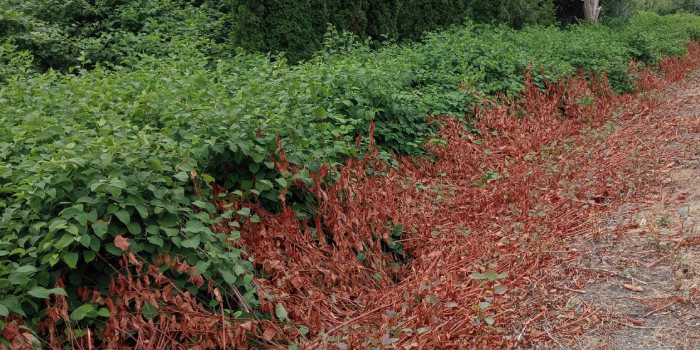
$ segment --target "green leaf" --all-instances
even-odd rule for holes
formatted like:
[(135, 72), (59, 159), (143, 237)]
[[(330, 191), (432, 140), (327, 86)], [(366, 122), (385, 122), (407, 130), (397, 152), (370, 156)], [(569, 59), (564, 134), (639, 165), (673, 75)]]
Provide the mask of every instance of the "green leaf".
[(60, 255), (56, 253), (53, 253), (55, 254), (51, 254), (48, 258), (48, 261), (51, 266), (53, 266), (60, 261)]
[(244, 267), (239, 264), (236, 264), (234, 267), (234, 273), (239, 276), (244, 274), (246, 271)]
[(288, 318), (288, 314), (286, 310), (282, 304), (281, 303), (277, 303), (275, 309), (275, 314), (277, 318), (281, 321), (286, 321)]
[(200, 233), (207, 232), (207, 228), (200, 222), (196, 220), (189, 220), (186, 224), (184, 229), (183, 230), (184, 232), (193, 233)]
[(469, 277), (473, 279), (480, 280), (486, 279), (485, 275), (482, 273), (475, 273), (477, 272), (470, 274), (470, 276)]
[(69, 268), (74, 269), (77, 267), (77, 264), (79, 256), (78, 253), (74, 252), (66, 252), (62, 254), (62, 258), (64, 262), (68, 265)]
[(326, 117), (327, 113), (326, 109), (322, 106), (319, 106), (314, 109), (314, 116), (318, 119), (322, 119)]
[(70, 233), (75, 236), (79, 234), (79, 230), (77, 226), (73, 225), (69, 225), (66, 229), (66, 231)]
[(193, 238), (185, 240), (181, 242), (181, 246), (184, 248), (194, 248), (199, 246), (200, 244), (200, 237), (198, 236)]
[(29, 265), (24, 265), (19, 267), (13, 271), (14, 273), (31, 274), (37, 272), (38, 270), (35, 266)]
[(136, 236), (141, 234), (141, 226), (139, 223), (135, 222), (130, 222), (132, 223), (127, 224), (127, 228), (129, 232), (129, 233)]
[(0, 317), (7, 317), (9, 315), (9, 311), (7, 307), (3, 305), (0, 304)]
[(108, 226), (107, 222), (102, 221), (98, 221), (92, 224), (92, 226), (93, 230), (97, 236), (102, 240), (105, 236), (108, 230)]
[(89, 234), (84, 234), (80, 236), (80, 240), (79, 241), (82, 246), (88, 248), (90, 247), (92, 238), (91, 237)]
[(230, 285), (235, 285), (236, 281), (236, 278), (232, 272), (225, 270), (221, 269), (220, 272), (226, 283)]
[(46, 299), (47, 298), (51, 295), (55, 294), (64, 296), (68, 296), (67, 295), (64, 289), (60, 288), (57, 288), (47, 289), (43, 287), (37, 286), (26, 292), (30, 295), (36, 298)]
[(506, 293), (508, 288), (506, 286), (502, 285), (497, 285), (499, 286), (494, 287), (494, 293), (498, 295), (502, 295)]
[(210, 261), (199, 261), (195, 266), (195, 274), (200, 275), (208, 269), (211, 263)]
[(270, 180), (262, 179), (257, 181), (256, 182), (255, 188), (259, 191), (263, 192), (264, 191), (269, 190), (273, 188), (273, 185), (271, 181)]
[(180, 172), (173, 176), (177, 179), (182, 182), (185, 182), (189, 180), (189, 176), (187, 172)]
[(499, 279), (507, 278), (508, 277), (508, 273), (503, 273), (499, 274), (493, 271), (490, 270), (483, 273), (471, 273), (470, 278), (478, 280), (488, 280), (489, 282), (493, 282)]
[(128, 225), (130, 222), (130, 215), (127, 211), (123, 210), (120, 210), (114, 213), (114, 214), (123, 224)]
[(142, 219), (147, 219), (149, 214), (148, 213), (148, 209), (147, 211), (146, 207), (139, 205), (135, 206), (135, 207)]
[(61, 229), (63, 229), (67, 227), (66, 220), (62, 219), (53, 219), (50, 224), (48, 228), (50, 232), (55, 232)]
[(90, 241), (90, 248), (92, 251), (93, 252), (97, 252), (100, 250), (101, 246), (102, 243), (100, 239), (96, 237), (92, 237)]
[(146, 302), (147, 303), (144, 303), (141, 310), (145, 319), (153, 319), (158, 316), (158, 307), (150, 303)]
[(28, 283), (30, 279), (30, 275), (25, 273), (12, 273), (8, 276), (8, 280), (11, 284), (16, 285), (24, 285)]
[(211, 183), (215, 181), (215, 178), (208, 174), (204, 173), (201, 175), (202, 180), (207, 183)]
[(91, 313), (95, 311), (94, 305), (90, 304), (84, 304), (77, 308), (71, 312), (70, 317), (71, 320), (76, 321), (81, 321)]
[(123, 255), (123, 251), (115, 246), (114, 243), (109, 243), (104, 246), (105, 250), (109, 253), (115, 256), (121, 256)]
[(176, 215), (169, 213), (165, 213), (162, 217), (158, 219), (158, 224), (165, 227), (169, 227), (168, 228), (177, 226), (178, 222), (178, 218)]
[(192, 202), (193, 205), (199, 208), (206, 208), (207, 204), (207, 203), (200, 200), (197, 200)]
[(54, 245), (57, 249), (61, 250), (69, 246), (74, 242), (76, 241), (76, 238), (80, 239), (71, 234), (64, 234)]
[(6, 308), (11, 312), (13, 312), (21, 316), (25, 316), (26, 318), (26, 315), (22, 309), (19, 300), (16, 296), (12, 295), (8, 295), (0, 301), (0, 305), (4, 306)]
[(244, 207), (237, 211), (237, 214), (244, 216), (249, 216), (251, 212), (250, 209), (251, 208)]
[(86, 213), (80, 213), (76, 215), (75, 218), (81, 226), (86, 226), (87, 224), (88, 218), (88, 214)]
[(150, 236), (148, 237), (147, 238), (148, 242), (149, 242), (161, 248), (163, 247), (164, 242), (162, 238), (157, 236)]

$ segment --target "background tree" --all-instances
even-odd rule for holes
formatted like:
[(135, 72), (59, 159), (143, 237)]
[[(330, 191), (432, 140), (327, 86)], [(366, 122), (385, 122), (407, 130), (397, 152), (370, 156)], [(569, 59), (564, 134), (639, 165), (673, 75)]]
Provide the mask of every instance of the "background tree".
[(598, 20), (600, 14), (601, 8), (599, 4), (599, 0), (583, 0), (584, 8), (584, 18), (589, 21), (593, 21), (593, 22)]

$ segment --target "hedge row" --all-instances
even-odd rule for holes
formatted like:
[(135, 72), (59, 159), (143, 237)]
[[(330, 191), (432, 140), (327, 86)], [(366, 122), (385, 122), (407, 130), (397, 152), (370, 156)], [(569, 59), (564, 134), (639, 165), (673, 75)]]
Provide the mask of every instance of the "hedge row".
[(349, 31), (362, 38), (397, 41), (421, 39), (424, 32), (440, 30), (455, 24), (462, 24), (467, 16), (478, 22), (502, 22), (518, 28), (526, 24), (551, 24), (556, 21), (552, 0), (529, 1), (525, 0), (316, 0), (307, 1), (285, 0), (122, 0), (118, 1), (54, 0), (7, 0), (0, 3), (0, 41), (11, 39), (23, 49), (31, 51), (39, 68), (65, 69), (88, 60), (93, 63), (123, 65), (134, 55), (145, 53), (167, 56), (171, 52), (162, 40), (174, 37), (189, 41), (212, 54), (223, 58), (240, 47), (250, 52), (275, 53), (285, 52), (290, 60), (308, 59), (323, 46), (324, 35), (330, 26), (342, 31)]
[(230, 33), (232, 42), (247, 49), (264, 52), (285, 52), (293, 60), (310, 57), (313, 53), (322, 48), (323, 36), (329, 24), (341, 30), (349, 31), (362, 38), (371, 37), (378, 39), (382, 37), (393, 40), (419, 40), (425, 32), (440, 30), (462, 22), (468, 17), (477, 22), (502, 22), (519, 29), (526, 24), (553, 24), (556, 20), (554, 6), (552, 0), (530, 1), (518, 0), (514, 1), (494, 0), (483, 1), (455, 0), (317, 0), (304, 2), (289, 0), (234, 0), (220, 10), (235, 29)]

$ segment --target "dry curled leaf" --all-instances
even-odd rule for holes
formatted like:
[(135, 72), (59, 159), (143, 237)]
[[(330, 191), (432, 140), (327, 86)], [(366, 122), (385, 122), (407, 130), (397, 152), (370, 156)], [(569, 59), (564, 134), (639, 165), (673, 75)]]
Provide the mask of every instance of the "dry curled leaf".
[(273, 339), (276, 333), (276, 330), (272, 327), (268, 327), (264, 330), (263, 335), (263, 339), (264, 339), (269, 342), (270, 341)]
[(637, 319), (629, 317), (626, 317), (626, 320), (633, 325), (638, 326), (642, 326), (644, 325), (644, 321)]
[(128, 249), (130, 245), (127, 239), (121, 235), (117, 235), (115, 238), (114, 243), (115, 246), (124, 252)]
[(644, 292), (644, 288), (643, 287), (631, 284), (624, 284), (623, 287), (631, 291), (636, 292)]

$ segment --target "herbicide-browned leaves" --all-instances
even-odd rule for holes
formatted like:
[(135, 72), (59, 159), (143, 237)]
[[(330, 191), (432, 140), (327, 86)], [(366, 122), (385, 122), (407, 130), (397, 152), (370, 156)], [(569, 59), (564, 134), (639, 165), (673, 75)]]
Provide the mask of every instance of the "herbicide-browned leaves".
[[(399, 159), (396, 169), (378, 161), (375, 153), (362, 160), (349, 160), (341, 170), (338, 182), (311, 187), (319, 200), (318, 215), (313, 223), (299, 223), (290, 208), (275, 216), (260, 212), (261, 223), (249, 226), (243, 237), (247, 249), (270, 277), (259, 281), (262, 309), (273, 314), (276, 305), (283, 305), (290, 318), (311, 331), (304, 345), (312, 349), (319, 346), (360, 348), (385, 345), (413, 348), (460, 345), (467, 347), (502, 346), (515, 343), (510, 333), (514, 322), (533, 318), (546, 303), (546, 289), (537, 283), (547, 277), (547, 267), (563, 238), (583, 231), (597, 213), (607, 210), (630, 193), (643, 176), (638, 165), (653, 156), (648, 144), (663, 136), (637, 117), (653, 107), (654, 101), (629, 95), (613, 95), (605, 77), (576, 77), (549, 85), (545, 91), (537, 89), (529, 76), (524, 93), (514, 101), (503, 97), (477, 110), (475, 126), (481, 135), (469, 134), (462, 123), (446, 116), (434, 119), (443, 129), (429, 146), (434, 162)], [(645, 70), (637, 72), (640, 86), (648, 90), (676, 81), (698, 65), (700, 46), (693, 44), (684, 60), (668, 59), (661, 65), (664, 76)], [(563, 325), (573, 328), (582, 318)], [(610, 121), (621, 124), (614, 127), (605, 124)], [(295, 328), (289, 328), (290, 336), (296, 336)]]

